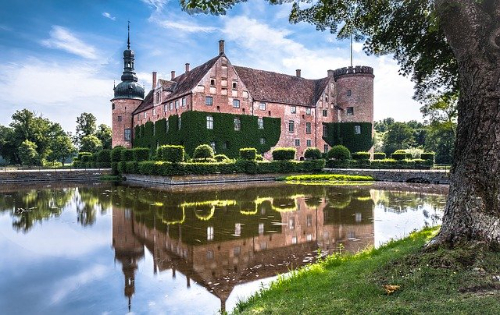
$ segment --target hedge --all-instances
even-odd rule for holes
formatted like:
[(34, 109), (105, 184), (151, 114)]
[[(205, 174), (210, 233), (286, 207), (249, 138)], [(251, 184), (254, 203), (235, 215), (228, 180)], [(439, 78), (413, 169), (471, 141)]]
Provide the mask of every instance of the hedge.
[(331, 148), (328, 152), (328, 158), (342, 161), (351, 159), (350, 158), (350, 152), (348, 148), (342, 145), (336, 145)]
[(382, 160), (386, 158), (386, 154), (382, 152), (375, 152), (374, 155), (374, 160)]
[(257, 149), (253, 148), (241, 148), (239, 151), (240, 158), (244, 160), (256, 160), (257, 153)]
[(90, 152), (81, 151), (83, 152), (79, 152), (77, 158), (78, 160), (82, 161), (82, 157), (85, 156), (90, 156), (93, 154)]
[(201, 144), (195, 148), (193, 155), (193, 159), (213, 159), (214, 157), (214, 153), (213, 149), (210, 145), (206, 144)]
[(273, 150), (272, 154), (273, 160), (277, 161), (288, 160), (294, 160), (296, 155), (296, 149), (294, 148), (277, 148)]
[[(372, 128), (372, 124), (363, 122), (341, 122), (339, 123), (323, 123), (326, 127), (326, 132), (323, 136), (323, 139), (332, 147), (338, 145), (343, 145), (348, 148), (350, 152), (367, 151), (371, 148), (373, 143)], [(359, 126), (360, 130), (359, 134), (356, 133), (356, 126)]]
[(120, 161), (122, 162), (133, 161), (134, 159), (134, 154), (132, 150), (130, 149), (124, 149), (120, 151), (121, 157)]
[(149, 159), (150, 151), (148, 148), (134, 148), (132, 149), (133, 155), (133, 160), (137, 162), (145, 161)]
[(228, 161), (229, 159), (226, 155), (222, 154), (218, 154), (214, 156), (214, 158), (217, 162), (221, 162)]
[(431, 152), (425, 152), (421, 154), (421, 159), (426, 160), (432, 160), (434, 163), (435, 157), (435, 153)]
[(404, 160), (408, 158), (408, 154), (406, 153), (396, 153), (396, 152), (391, 154), (391, 158), (395, 160)]
[(121, 160), (121, 151), (124, 150), (125, 150), (125, 148), (121, 146), (116, 146), (118, 147), (114, 147), (111, 151), (111, 162), (120, 162)]
[(157, 151), (157, 155), (159, 158), (161, 160), (174, 163), (178, 163), (184, 161), (185, 155), (184, 147), (179, 145), (163, 145), (165, 146), (160, 146)]
[(365, 152), (359, 151), (361, 152), (356, 152), (352, 154), (352, 159), (355, 160), (369, 160), (370, 158), (370, 154), (369, 152)]
[(307, 148), (304, 153), (305, 160), (306, 159), (313, 160), (317, 160), (322, 158), (322, 156), (321, 151), (317, 148)]
[(104, 163), (102, 162), (109, 163), (111, 162), (111, 150), (107, 149), (105, 149), (98, 152), (97, 153), (97, 162)]

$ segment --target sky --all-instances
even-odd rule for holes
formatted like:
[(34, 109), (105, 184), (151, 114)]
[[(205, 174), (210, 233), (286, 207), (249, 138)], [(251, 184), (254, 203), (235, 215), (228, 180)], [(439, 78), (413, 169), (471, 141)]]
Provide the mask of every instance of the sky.
[[(326, 77), (327, 70), (350, 66), (350, 41), (341, 41), (328, 32), (317, 31), (314, 26), (305, 23), (291, 24), (287, 21), (291, 5), (272, 6), (263, 0), (253, 0), (237, 5), (225, 15), (216, 16), (200, 14), (192, 15), (182, 11), (177, 0), (6, 0), (0, 0), (2, 9), (0, 15), (0, 125), (8, 125), (14, 112), (25, 108), (62, 125), (65, 130), (74, 132), (77, 117), (84, 112), (94, 113), (98, 124), (111, 124), (111, 103), (114, 80), (118, 84), (123, 70), (122, 55), (127, 39), (127, 21), (131, 22), (131, 46), (136, 56), (135, 66), (140, 82), (149, 92), (153, 70), (158, 72), (159, 78), (169, 79), (171, 70), (182, 73), (188, 61), (193, 68), (218, 55), (218, 40), (225, 39), (225, 52), (232, 64), (294, 75), (296, 69), (302, 69), (302, 77), (312, 79)], [(391, 116), (398, 121), (421, 120), (420, 104), (413, 100), (413, 83), (407, 78), (398, 75), (398, 66), (391, 56), (368, 56), (363, 52), (361, 43), (353, 43), (353, 64), (373, 67), (375, 76), (375, 121)]]

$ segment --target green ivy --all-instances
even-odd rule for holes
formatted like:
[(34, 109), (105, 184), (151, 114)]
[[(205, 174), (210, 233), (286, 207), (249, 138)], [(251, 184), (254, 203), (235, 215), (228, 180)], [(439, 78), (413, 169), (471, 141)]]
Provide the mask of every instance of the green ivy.
[[(372, 124), (364, 122), (342, 122), (340, 123), (324, 123), (326, 126), (326, 134), (323, 138), (330, 146), (343, 145), (348, 148), (350, 152), (367, 151), (371, 148), (373, 143), (372, 138)], [(360, 126), (361, 132), (360, 134), (355, 134), (355, 126)]]
[[(263, 153), (269, 151), (271, 147), (275, 146), (279, 139), (281, 130), (280, 126), (281, 122), (280, 118), (263, 117), (264, 126), (263, 130), (258, 128), (258, 117), (247, 115), (236, 115), (224, 113), (211, 113), (194, 111), (190, 111), (182, 114), (180, 118), (181, 122), (179, 129), (179, 116), (174, 115), (168, 118), (168, 124), (166, 119), (159, 120), (155, 123), (149, 122), (143, 125), (135, 127), (134, 134), (134, 147), (145, 147), (150, 149), (152, 153), (156, 150), (157, 146), (166, 145), (183, 145), (187, 153), (192, 156), (195, 148), (199, 145), (215, 142), (215, 150), (217, 154), (224, 154), (231, 158), (237, 158), (239, 155), (239, 148), (252, 147), (256, 148), (259, 153)], [(241, 130), (234, 130), (234, 118), (239, 118), (241, 122)], [(207, 116), (213, 116), (213, 129), (207, 129)], [(261, 145), (261, 138), (265, 140)]]

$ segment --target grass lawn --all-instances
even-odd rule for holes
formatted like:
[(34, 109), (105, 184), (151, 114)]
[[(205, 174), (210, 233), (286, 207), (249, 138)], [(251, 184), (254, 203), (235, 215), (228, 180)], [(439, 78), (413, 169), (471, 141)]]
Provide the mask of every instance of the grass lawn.
[(477, 246), (458, 250), (439, 249), (428, 253), (422, 250), (424, 244), (438, 231), (434, 228), (414, 233), (406, 239), (392, 242), (378, 249), (369, 249), (355, 255), (331, 256), (318, 263), (297, 271), (292, 272), (292, 276), (287, 278), (280, 277), (268, 290), (263, 290), (246, 301), (239, 303), (233, 312), (237, 314), (376, 314), (409, 314), (424, 313), (447, 314), (500, 314), (500, 253), (481, 249)]

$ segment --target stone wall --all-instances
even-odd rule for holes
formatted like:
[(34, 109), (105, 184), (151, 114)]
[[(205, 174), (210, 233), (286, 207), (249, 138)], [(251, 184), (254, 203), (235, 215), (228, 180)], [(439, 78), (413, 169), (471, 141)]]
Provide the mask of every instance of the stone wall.
[(438, 184), (449, 184), (449, 172), (442, 170), (388, 170), (352, 169), (326, 169), (328, 173), (355, 175), (372, 176), (376, 181), (399, 182), (419, 183)]
[(78, 170), (57, 169), (53, 170), (25, 170), (0, 172), (0, 184), (9, 183), (18, 183), (41, 182), (82, 182), (99, 181), (99, 178), (103, 175), (111, 175), (111, 169), (98, 169)]

